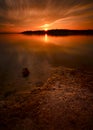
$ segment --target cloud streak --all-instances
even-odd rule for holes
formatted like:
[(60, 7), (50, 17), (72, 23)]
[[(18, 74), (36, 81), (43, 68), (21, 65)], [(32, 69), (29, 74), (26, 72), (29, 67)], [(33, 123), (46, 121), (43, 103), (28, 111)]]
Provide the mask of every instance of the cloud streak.
[[(56, 28), (68, 28), (73, 29), (77, 28), (84, 29), (92, 28), (93, 30), (93, 24), (92, 26), (93, 20), (93, 0), (77, 0), (79, 1), (73, 0), (68, 1), (64, 0), (18, 0), (0, 0), (0, 30), (3, 31), (11, 31), (16, 29), (16, 31), (21, 31), (25, 30), (44, 29), (42, 28), (44, 24), (49, 24), (49, 29)], [(72, 27), (72, 24), (76, 24), (74, 25)]]

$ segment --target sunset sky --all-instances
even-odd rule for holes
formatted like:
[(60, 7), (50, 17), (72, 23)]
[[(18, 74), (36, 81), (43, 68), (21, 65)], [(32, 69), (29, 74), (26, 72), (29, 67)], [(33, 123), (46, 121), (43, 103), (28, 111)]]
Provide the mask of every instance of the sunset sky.
[(0, 31), (11, 31), (18, 32), (26, 30), (38, 30), (45, 29), (43, 30), (52, 29), (93, 29), (93, 0), (52, 0), (0, 0)]

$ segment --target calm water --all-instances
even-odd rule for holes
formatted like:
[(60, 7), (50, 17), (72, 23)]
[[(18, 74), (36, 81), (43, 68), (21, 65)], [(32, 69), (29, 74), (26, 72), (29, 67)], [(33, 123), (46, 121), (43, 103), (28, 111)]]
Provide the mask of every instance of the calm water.
[[(47, 79), (49, 76), (52, 68), (58, 67), (60, 66), (73, 67), (77, 67), (84, 68), (82, 67), (89, 68), (93, 69), (93, 36), (74, 36), (56, 37), (46, 36), (48, 35), (42, 36), (29, 36), (18, 34), (12, 34), (6, 35), (8, 34), (4, 35), (0, 35), (0, 94), (3, 95), (9, 91), (13, 92), (25, 90), (29, 90), (36, 86), (42, 85)], [(22, 70), (24, 67), (28, 68), (30, 72), (30, 76), (26, 79), (25, 80), (22, 76)]]

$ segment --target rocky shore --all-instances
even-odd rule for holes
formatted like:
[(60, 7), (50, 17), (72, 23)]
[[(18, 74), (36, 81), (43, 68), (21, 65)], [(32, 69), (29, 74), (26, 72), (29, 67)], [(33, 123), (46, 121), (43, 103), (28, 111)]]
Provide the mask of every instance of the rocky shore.
[(43, 86), (40, 86), (30, 91), (23, 91), (18, 93), (18, 92), (14, 95), (6, 96), (6, 98), (5, 99), (0, 101), (0, 130), (92, 130), (93, 128), (93, 71), (89, 71), (84, 69), (76, 69), (60, 67), (54, 69), (53, 72), (50, 77), (44, 84)]

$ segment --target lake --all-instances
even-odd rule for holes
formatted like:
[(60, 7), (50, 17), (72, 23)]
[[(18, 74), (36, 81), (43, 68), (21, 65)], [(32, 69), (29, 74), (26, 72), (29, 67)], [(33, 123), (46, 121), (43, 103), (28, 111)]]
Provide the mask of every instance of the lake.
[[(72, 68), (78, 68), (93, 69), (93, 36), (64, 36), (58, 37), (45, 35), (39, 36), (35, 36), (19, 34), (1, 34), (0, 37), (0, 96), (1, 99), (7, 92), (11, 91), (11, 93), (14, 93), (19, 91), (30, 90), (36, 87), (42, 86), (47, 80), (51, 73), (54, 68), (62, 66)], [(30, 72), (30, 76), (27, 78), (23, 78), (22, 75), (22, 71), (26, 66)]]

